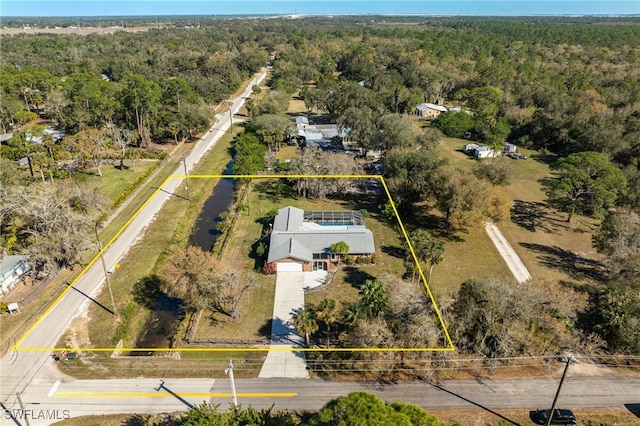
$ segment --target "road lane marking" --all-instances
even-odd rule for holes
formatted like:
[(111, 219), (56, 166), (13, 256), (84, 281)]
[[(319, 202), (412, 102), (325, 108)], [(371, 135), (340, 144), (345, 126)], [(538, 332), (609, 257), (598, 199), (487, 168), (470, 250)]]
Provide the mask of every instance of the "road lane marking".
[(54, 395), (58, 388), (61, 383), (61, 381), (59, 380), (57, 380), (52, 387), (48, 394), (48, 397), (52, 397)]
[[(221, 398), (232, 397), (231, 393), (192, 392), (178, 393), (174, 394), (168, 393), (152, 393), (130, 392), (58, 392), (53, 395), (55, 397), (153, 397), (157, 398), (172, 397), (210, 397), (212, 398), (217, 397)], [(248, 398), (253, 397), (293, 397), (297, 396), (297, 393), (290, 392), (292, 393), (280, 392), (282, 393), (237, 393), (237, 397), (244, 397)]]

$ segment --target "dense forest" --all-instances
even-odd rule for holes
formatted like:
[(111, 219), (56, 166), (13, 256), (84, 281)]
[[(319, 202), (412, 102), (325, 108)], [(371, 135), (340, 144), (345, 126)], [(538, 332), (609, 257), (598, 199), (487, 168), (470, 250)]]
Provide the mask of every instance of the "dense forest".
[[(274, 57), (268, 95), (247, 101), (253, 122), (249, 127), (268, 148), (284, 139), (292, 123), (283, 117), (292, 94), (300, 95), (310, 113), (328, 113), (363, 149), (386, 152), (387, 175), (403, 215), (412, 215), (416, 204), (435, 197), (452, 229), (465, 224), (452, 215), (456, 188), (473, 185), (485, 190), (472, 176), (459, 176), (453, 171), (436, 171), (441, 165), (433, 148), (441, 134), (459, 138), (468, 131), (474, 140), (498, 147), (506, 141), (561, 157), (556, 166), (561, 179), (549, 192), (553, 205), (570, 213), (586, 214), (605, 220), (593, 243), (609, 261), (608, 286), (593, 296), (592, 309), (580, 326), (603, 337), (611, 349), (639, 353), (640, 307), (637, 296), (640, 285), (640, 197), (640, 18), (406, 18), (307, 18), (301, 19), (183, 19), (135, 33), (119, 31), (109, 35), (84, 35), (23, 34), (2, 37), (0, 126), (15, 136), (0, 147), (0, 156), (14, 161), (29, 155), (50, 175), (60, 172), (53, 158), (74, 160), (123, 155), (127, 146), (145, 152), (152, 141), (187, 139), (206, 129), (212, 117), (212, 105), (229, 97), (252, 74)], [(508, 356), (530, 350), (525, 340), (516, 348), (500, 348), (490, 330), (470, 327), (486, 325), (480, 310), (468, 308), (488, 293), (504, 294), (500, 284), (469, 281), (461, 287), (459, 301), (452, 307), (452, 318), (469, 326), (458, 333), (461, 350), (493, 356)], [(428, 130), (409, 129), (403, 120), (421, 101), (442, 104), (471, 112), (442, 114)], [(30, 141), (44, 130), (33, 123), (38, 118), (55, 120), (68, 135), (59, 142), (45, 139), (41, 145)], [(12, 215), (25, 214), (9, 201), (11, 179), (3, 177), (1, 223), (3, 231), (13, 226)], [(578, 320), (575, 313), (561, 319), (571, 331)], [(539, 326), (552, 336), (556, 323)], [(511, 307), (501, 306), (504, 315), (515, 315)], [(66, 256), (57, 266), (65, 267), (73, 261)], [(254, 168), (261, 168), (260, 160), (251, 159)], [(473, 204), (468, 210), (489, 208)], [(106, 21), (86, 24), (106, 25)]]

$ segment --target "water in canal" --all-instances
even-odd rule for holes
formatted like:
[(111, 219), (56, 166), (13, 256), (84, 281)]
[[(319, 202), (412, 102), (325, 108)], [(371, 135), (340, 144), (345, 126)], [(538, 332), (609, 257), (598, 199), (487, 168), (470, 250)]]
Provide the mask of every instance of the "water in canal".
[[(220, 214), (229, 209), (233, 203), (234, 197), (235, 179), (224, 178), (219, 180), (212, 190), (212, 193), (206, 201), (200, 214), (196, 222), (188, 243), (197, 246), (206, 251), (211, 251), (214, 245), (221, 233), (217, 230), (217, 226), (220, 221)], [(233, 159), (227, 166), (223, 174), (230, 174), (234, 163)]]
[[(212, 193), (206, 201), (196, 222), (188, 243), (197, 246), (206, 251), (211, 251), (217, 239), (221, 233), (216, 229), (220, 220), (219, 215), (230, 208), (234, 199), (235, 179), (220, 179), (212, 189)], [(145, 324), (142, 333), (137, 337), (136, 348), (165, 348), (169, 346), (180, 322), (185, 315), (178, 299), (171, 298), (161, 293), (155, 303), (154, 307)], [(135, 351), (130, 354), (136, 356), (154, 354), (141, 351)], [(233, 159), (225, 169), (224, 174), (230, 174), (233, 164)]]

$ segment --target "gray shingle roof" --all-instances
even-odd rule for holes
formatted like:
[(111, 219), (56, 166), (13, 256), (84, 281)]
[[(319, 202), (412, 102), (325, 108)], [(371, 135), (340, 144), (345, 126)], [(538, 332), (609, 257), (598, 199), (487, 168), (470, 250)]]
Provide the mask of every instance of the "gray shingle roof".
[(349, 247), (349, 254), (367, 254), (376, 252), (372, 232), (363, 226), (322, 226), (314, 223), (304, 222), (304, 211), (294, 207), (285, 207), (280, 209), (278, 214), (274, 220), (274, 225), (271, 235), (269, 252), (267, 262), (273, 262), (289, 257), (310, 262), (313, 258), (313, 254), (328, 253), (331, 245), (341, 241), (346, 242)]

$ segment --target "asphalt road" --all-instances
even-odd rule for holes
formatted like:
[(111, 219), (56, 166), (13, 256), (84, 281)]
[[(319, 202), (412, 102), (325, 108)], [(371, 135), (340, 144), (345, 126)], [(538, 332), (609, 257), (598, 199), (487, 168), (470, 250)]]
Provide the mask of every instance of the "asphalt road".
[[(83, 275), (55, 306), (42, 316), (26, 338), (17, 342), (18, 351), (10, 350), (0, 362), (0, 403), (14, 407), (18, 404), (16, 394), (26, 392), (31, 384), (43, 381), (53, 383), (60, 375), (52, 364), (51, 353), (45, 349), (54, 347), (73, 319), (86, 310), (88, 306), (100, 291), (104, 281), (104, 274), (101, 262), (98, 261), (89, 266)], [(124, 257), (129, 249), (142, 235), (145, 229), (165, 203), (176, 191), (177, 187), (182, 184), (183, 179), (175, 178), (167, 181), (160, 191), (151, 199), (111, 245), (105, 249), (103, 255), (108, 270), (113, 269), (114, 265)], [(229, 128), (231, 119), (229, 111), (216, 115), (216, 123), (196, 145), (185, 160), (188, 171), (212, 147)], [(241, 95), (232, 102), (231, 111), (235, 114), (248, 98), (253, 87), (266, 77), (266, 69), (255, 76)], [(184, 175), (184, 165), (180, 164), (172, 174)]]
[[(533, 409), (550, 407), (559, 379), (481, 380), (449, 380), (436, 384), (413, 382), (389, 385), (323, 381), (316, 379), (249, 379), (236, 381), (238, 403), (245, 407), (250, 405), (259, 409), (319, 410), (327, 401), (354, 391), (374, 392), (384, 400), (402, 400), (432, 411), (447, 409), (481, 409), (494, 413), (497, 421), (504, 409)], [(226, 379), (139, 379), (85, 380), (63, 380), (52, 383), (35, 381), (23, 396), (23, 403), (27, 410), (33, 410), (31, 425), (47, 424), (52, 421), (34, 418), (40, 413), (63, 415), (66, 411), (72, 417), (93, 414), (139, 413), (154, 414), (187, 410), (191, 406), (205, 402), (220, 404), (221, 409), (227, 409), (232, 402), (230, 381)], [(573, 408), (597, 407), (606, 408), (640, 404), (640, 377), (569, 377), (564, 385), (558, 406)], [(2, 424), (24, 424), (17, 420), (3, 418)]]

